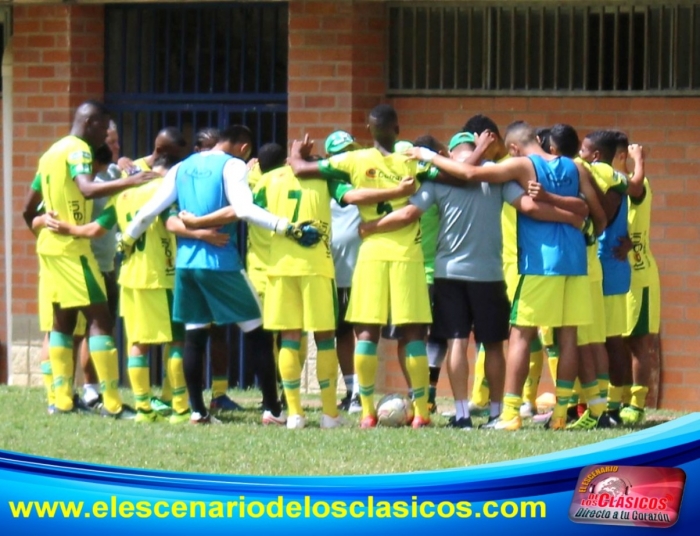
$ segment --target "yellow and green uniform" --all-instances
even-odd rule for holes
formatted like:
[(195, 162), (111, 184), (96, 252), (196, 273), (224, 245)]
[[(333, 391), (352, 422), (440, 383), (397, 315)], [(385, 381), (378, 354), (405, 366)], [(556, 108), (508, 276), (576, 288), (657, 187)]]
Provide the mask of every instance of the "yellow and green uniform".
[[(48, 277), (49, 284), (53, 289), (52, 301), (62, 308), (81, 308), (106, 302), (106, 293), (103, 279), (91, 249), (89, 240), (55, 233), (43, 228), (38, 237), (37, 247), (40, 263), (40, 277)], [(87, 224), (92, 214), (93, 203), (83, 196), (75, 180), (80, 175), (92, 175), (92, 154), (89, 145), (78, 137), (69, 135), (56, 142), (40, 159), (37, 173), (46, 211), (56, 212), (59, 220), (75, 225)], [(91, 355), (99, 378), (106, 411), (113, 414), (121, 412), (122, 404), (118, 389), (119, 378), (116, 348), (111, 335), (90, 336), (88, 343)], [(49, 353), (54, 384), (55, 404), (59, 411), (69, 411), (73, 409), (73, 377), (72, 334), (52, 331), (49, 338)]]
[[(317, 179), (299, 180), (288, 165), (264, 174), (255, 187), (254, 195), (255, 203), (276, 215), (287, 219), (293, 224), (310, 220), (323, 236), (315, 247), (305, 247), (283, 236), (273, 235), (270, 240), (267, 270), (268, 281), (263, 313), (264, 329), (279, 331), (331, 332), (332, 336), (317, 340), (317, 375), (320, 387), (324, 414), (334, 417), (338, 415), (335, 397), (338, 363), (333, 333), (336, 326), (336, 292), (334, 282), (335, 273), (330, 247), (331, 212), (330, 208), (331, 198), (342, 203), (342, 195), (352, 187), (338, 181), (326, 181)], [(301, 367), (298, 341), (285, 338), (283, 333), (279, 355), (279, 367), (290, 415), (303, 415), (300, 398)]]
[[(269, 263), (270, 249), (273, 232), (256, 225), (250, 225), (248, 228), (248, 242), (246, 262), (248, 276), (260, 298), (263, 305), (268, 281), (267, 274)], [(257, 163), (248, 174), (248, 183), (254, 195), (258, 189), (258, 185), (262, 176), (262, 173)]]
[[(380, 325), (429, 324), (432, 318), (423, 262), (420, 227), (417, 221), (398, 230), (375, 234), (364, 239), (359, 249), (357, 264), (353, 275), (352, 290), (346, 320), (353, 323)], [(401, 154), (394, 153), (385, 155), (376, 148), (371, 148), (344, 153), (319, 162), (320, 171), (325, 178), (348, 181), (355, 188), (387, 189), (396, 187), (404, 177), (410, 176), (419, 181), (434, 179), (439, 173), (437, 169), (425, 163), (412, 160)], [(407, 367), (413, 391), (416, 414), (423, 419), (429, 419), (427, 400), (429, 380), (425, 342), (421, 341), (406, 341)], [(355, 369), (358, 375), (364, 418), (375, 414), (373, 399), (377, 363), (376, 344), (370, 341), (359, 341), (355, 351)], [(410, 199), (406, 197), (359, 208), (360, 216), (364, 222), (376, 220), (393, 211), (405, 207)]]

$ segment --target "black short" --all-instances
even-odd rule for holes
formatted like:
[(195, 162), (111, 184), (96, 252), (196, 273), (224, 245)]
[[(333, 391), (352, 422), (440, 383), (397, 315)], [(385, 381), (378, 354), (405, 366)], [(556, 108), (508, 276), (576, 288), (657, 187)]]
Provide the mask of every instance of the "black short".
[(116, 273), (117, 272), (114, 271), (110, 272), (101, 272), (105, 283), (107, 298), (107, 302), (112, 320), (112, 330), (114, 327), (118, 313), (119, 289)]
[(447, 339), (468, 338), (473, 328), (475, 339), (481, 343), (493, 343), (507, 340), (509, 333), (510, 306), (504, 281), (482, 282), (435, 278), (433, 333), (438, 337)]
[(350, 288), (337, 288), (337, 302), (338, 312), (336, 332), (336, 337), (339, 338), (353, 330), (353, 325), (347, 322), (345, 319), (346, 314), (350, 297)]

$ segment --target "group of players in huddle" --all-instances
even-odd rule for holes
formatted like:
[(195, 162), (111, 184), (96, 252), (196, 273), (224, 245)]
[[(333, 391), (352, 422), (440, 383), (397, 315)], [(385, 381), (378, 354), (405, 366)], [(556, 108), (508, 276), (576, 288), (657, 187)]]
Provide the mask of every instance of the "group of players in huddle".
[[(238, 407), (226, 395), (226, 326), (237, 323), (248, 342), (263, 400), (262, 422), (297, 429), (307, 425), (300, 392), (307, 334), (313, 334), (322, 407), (321, 428), (344, 425), (340, 410), (361, 411), (361, 428), (377, 426), (374, 392), (379, 337), (394, 338), (414, 406), (413, 428), (429, 426), (440, 370), (445, 360), (456, 405), (449, 426), (471, 430), (473, 412), (489, 414), (483, 428), (516, 431), (533, 412), (546, 345), (556, 390), (554, 410), (544, 418), (547, 429), (582, 429), (639, 423), (643, 418), (649, 379), (649, 346), (659, 328), (659, 275), (649, 247), (651, 189), (644, 175), (644, 152), (619, 131), (595, 131), (580, 141), (575, 129), (562, 123), (539, 131), (520, 121), (508, 126), (502, 138), (496, 123), (481, 114), (471, 118), (446, 146), (430, 135), (411, 142), (400, 141), (398, 115), (390, 105), (378, 105), (369, 113), (368, 130), (374, 146), (362, 149), (351, 134), (337, 130), (326, 139), (324, 157), (312, 155), (313, 141), (294, 141), (290, 152), (273, 142), (260, 147), (252, 161), (252, 133), (244, 126), (199, 131), (194, 154), (185, 157), (185, 139), (173, 128), (159, 132), (153, 154), (135, 161), (118, 157), (115, 129), (104, 106), (91, 100), (78, 108), (70, 135), (57, 141), (42, 157), (23, 216), (38, 237), (40, 325), (47, 334), (42, 365), (50, 413), (86, 411), (143, 422), (216, 423), (212, 410)], [(117, 301), (128, 341), (128, 373), (136, 408), (122, 404), (113, 331)], [(149, 347), (165, 344), (165, 386), (159, 399), (151, 396)], [(472, 397), (469, 401), (467, 347), (472, 332), (479, 346)], [(73, 393), (74, 353), (81, 348), (86, 387), (83, 399)], [(203, 402), (204, 358), (208, 344), (214, 370), (211, 404)], [(237, 221), (248, 222), (247, 259), (239, 258)], [(347, 396), (337, 405), (338, 363), (347, 385)], [(116, 251), (121, 262), (117, 283), (113, 273)], [(285, 412), (278, 391), (278, 377), (282, 383)]]

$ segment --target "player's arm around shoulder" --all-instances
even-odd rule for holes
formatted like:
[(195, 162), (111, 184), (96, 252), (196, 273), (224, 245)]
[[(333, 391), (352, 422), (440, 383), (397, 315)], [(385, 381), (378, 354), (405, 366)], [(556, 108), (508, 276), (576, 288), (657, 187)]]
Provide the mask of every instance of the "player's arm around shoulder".
[(435, 192), (436, 184), (428, 182), (423, 184), (419, 190), (412, 196), (408, 205), (390, 213), (383, 217), (373, 221), (361, 223), (358, 228), (358, 232), (363, 239), (372, 234), (391, 232), (407, 226), (419, 220), (425, 211), (426, 211), (435, 203), (436, 197)]
[(593, 180), (589, 171), (582, 165), (578, 162), (574, 162), (579, 172), (579, 186), (580, 192), (583, 196), (589, 210), (590, 217), (593, 223), (596, 236), (600, 236), (606, 228), (608, 219), (604, 210), (599, 200), (597, 192), (593, 185)]
[(372, 205), (410, 196), (416, 192), (416, 182), (415, 177), (408, 177), (403, 177), (399, 183), (395, 187), (389, 188), (355, 188), (340, 181), (335, 181), (337, 190), (341, 188), (343, 192), (341, 196), (331, 194), (342, 205), (354, 204), (355, 205)]

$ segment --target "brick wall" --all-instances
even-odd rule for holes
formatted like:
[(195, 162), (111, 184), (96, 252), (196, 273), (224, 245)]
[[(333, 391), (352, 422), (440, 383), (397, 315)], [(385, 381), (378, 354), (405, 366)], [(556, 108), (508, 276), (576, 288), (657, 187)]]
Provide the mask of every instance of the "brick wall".
[[(101, 99), (103, 95), (104, 6), (24, 5), (14, 7), (13, 15), (14, 25), (13, 41), (14, 55), (14, 149), (13, 206), (17, 207), (13, 222), (13, 307), (14, 323), (12, 336), (17, 345), (12, 357), (14, 363), (34, 363), (32, 344), (37, 338), (36, 303), (37, 262), (34, 237), (26, 228), (21, 215), (21, 210), (35, 172), (39, 156), (57, 139), (68, 134), (76, 105), (89, 98)], [(29, 382), (31, 370), (26, 370), (27, 378), (18, 373), (17, 380)]]

